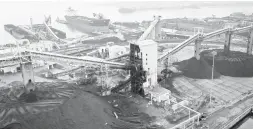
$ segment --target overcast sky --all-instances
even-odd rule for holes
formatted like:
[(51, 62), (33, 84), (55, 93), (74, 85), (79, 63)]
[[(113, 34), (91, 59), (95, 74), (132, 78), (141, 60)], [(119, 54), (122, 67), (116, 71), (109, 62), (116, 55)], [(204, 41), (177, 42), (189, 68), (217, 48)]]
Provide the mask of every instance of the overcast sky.
[[(20, 1), (57, 1), (55, 2), (60, 1), (73, 1), (71, 2), (75, 1), (90, 2), (112, 2), (127, 1), (180, 1), (178, 0), (0, 0), (1, 1), (15, 1), (13, 2), (17, 1), (15, 2)], [(218, 1), (220, 2), (221, 0), (180, 0), (181, 1), (201, 1), (201, 2), (205, 1), (207, 2)], [(221, 1), (235, 1), (239, 2), (241, 0), (223, 0)], [(253, 3), (253, 0), (242, 0), (245, 1), (252, 1)]]

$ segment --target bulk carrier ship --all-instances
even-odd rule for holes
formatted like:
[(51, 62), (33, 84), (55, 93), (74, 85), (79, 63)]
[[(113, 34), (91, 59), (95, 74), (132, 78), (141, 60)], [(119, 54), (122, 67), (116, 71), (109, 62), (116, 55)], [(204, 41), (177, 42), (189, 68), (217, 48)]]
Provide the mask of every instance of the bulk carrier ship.
[(67, 11), (68, 13), (69, 14), (65, 15), (65, 18), (68, 24), (69, 25), (74, 28), (82, 32), (86, 33), (103, 32), (107, 32), (109, 31), (109, 27), (110, 19), (106, 19), (102, 14), (99, 14), (93, 13), (93, 17), (95, 18), (88, 18), (90, 17), (76, 15), (76, 10), (73, 9), (69, 7)]

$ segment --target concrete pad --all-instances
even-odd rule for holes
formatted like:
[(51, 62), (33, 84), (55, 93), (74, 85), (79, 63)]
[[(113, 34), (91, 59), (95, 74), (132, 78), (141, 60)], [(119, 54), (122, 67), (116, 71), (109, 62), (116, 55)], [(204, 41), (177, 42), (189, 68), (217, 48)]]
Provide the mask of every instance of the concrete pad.
[(227, 81), (225, 81), (224, 80), (223, 85), (228, 86), (232, 85), (236, 82)]
[[(222, 98), (222, 95), (216, 92), (212, 91), (211, 94), (211, 95), (217, 98)], [(210, 92), (209, 91), (209, 93), (210, 93)]]
[(214, 85), (209, 83), (207, 83), (203, 85), (205, 87), (210, 89), (211, 87), (212, 89)]
[(253, 89), (253, 84), (244, 84), (251, 89)]
[(237, 91), (241, 93), (241, 94), (245, 93), (245, 89), (239, 88), (237, 88)]
[(184, 84), (184, 86), (191, 90), (202, 92), (200, 90), (191, 84), (191, 83), (188, 82)]
[[(236, 90), (234, 90), (228, 87), (221, 85), (216, 85), (216, 87), (217, 88), (213, 89), (213, 91), (218, 93), (214, 93), (217, 98), (221, 99), (227, 102), (233, 100), (235, 97), (236, 96), (232, 93)], [(237, 93), (237, 95), (240, 95), (240, 93)]]
[(239, 82), (243, 79), (245, 78), (235, 77), (228, 77), (227, 79), (234, 82)]
[(231, 93), (227, 95), (229, 97), (229, 101), (231, 101), (236, 98), (238, 97)]
[(228, 86), (224, 86), (224, 88), (225, 88), (230, 92), (237, 91), (237, 89), (232, 85)]
[(218, 90), (216, 89), (211, 91), (213, 92), (212, 93), (216, 94), (216, 96), (223, 96), (224, 94)]
[(242, 88), (239, 90), (243, 93), (246, 93), (250, 90)]
[(230, 86), (234, 88), (234, 89), (238, 89), (238, 88), (242, 87), (242, 85), (238, 83), (235, 83)]
[(219, 85), (217, 85), (220, 89), (227, 92), (231, 92), (231, 89), (227, 88), (228, 87), (221, 84)]
[(243, 88), (245, 86), (239, 83), (237, 83), (233, 85), (237, 87), (235, 88)]
[(240, 93), (241, 92), (235, 91), (230, 94), (232, 94), (236, 97), (240, 96), (242, 94)]
[(173, 85), (176, 87), (181, 87), (183, 85), (181, 83), (177, 81), (173, 81)]
[(198, 78), (197, 83), (201, 85), (202, 84), (204, 84), (209, 81), (206, 79), (199, 79)]
[(216, 84), (220, 84), (212, 80), (207, 80), (208, 83), (216, 85)]
[(253, 89), (253, 88), (252, 88), (247, 85), (243, 85), (242, 83), (242, 88), (249, 90), (248, 91)]
[(225, 82), (223, 81), (225, 80), (218, 79), (214, 79), (213, 81), (217, 84)]
[(214, 97), (227, 102), (235, 100), (239, 98), (244, 93), (248, 92), (249, 90), (253, 90), (253, 78), (244, 78), (234, 77), (222, 76), (221, 78), (212, 80), (210, 79), (191, 79), (185, 78), (180, 80), (184, 82), (180, 82), (179, 84), (182, 85), (182, 84), (187, 86), (184, 87), (187, 87), (189, 91), (189, 92), (193, 92), (196, 89), (200, 88), (202, 91), (207, 93), (208, 95), (211, 91), (212, 96), (214, 96)]
[(224, 97), (223, 95), (223, 100), (227, 102), (231, 101), (231, 98), (225, 95)]
[(248, 80), (245, 81), (241, 82), (240, 83), (240, 84), (251, 87), (252, 86), (253, 88), (253, 85), (249, 83), (252, 83)]

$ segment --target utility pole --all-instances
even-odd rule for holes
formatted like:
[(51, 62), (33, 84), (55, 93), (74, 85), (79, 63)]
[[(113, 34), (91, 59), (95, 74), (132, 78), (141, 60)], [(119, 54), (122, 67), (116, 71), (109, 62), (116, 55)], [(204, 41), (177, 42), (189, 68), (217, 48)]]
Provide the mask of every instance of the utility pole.
[[(213, 76), (214, 72), (214, 58), (217, 54), (216, 50), (215, 52), (214, 50), (212, 53), (213, 58), (212, 71), (212, 80), (213, 82), (213, 78), (214, 74)], [(211, 87), (210, 94), (210, 105), (211, 103), (211, 97), (212, 89)]]

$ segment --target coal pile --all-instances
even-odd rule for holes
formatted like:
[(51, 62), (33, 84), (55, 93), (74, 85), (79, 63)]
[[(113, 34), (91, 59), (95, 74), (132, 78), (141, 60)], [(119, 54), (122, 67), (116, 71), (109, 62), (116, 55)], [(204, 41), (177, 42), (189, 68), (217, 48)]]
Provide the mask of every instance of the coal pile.
[[(152, 128), (148, 125), (152, 119), (146, 113), (138, 112), (138, 108), (134, 107), (131, 101), (128, 101), (126, 97), (116, 101), (120, 96), (116, 96), (112, 98), (109, 98), (112, 96), (108, 96), (108, 100), (99, 96), (94, 95), (87, 92), (83, 93), (79, 92), (77, 96), (68, 100), (61, 106), (52, 108), (52, 110), (35, 114), (16, 115), (15, 118), (20, 123), (9, 124), (2, 129), (13, 129), (17, 128), (24, 129), (83, 129), (81, 128), (90, 129), (148, 129)], [(110, 104), (117, 105), (115, 107)], [(117, 114), (117, 119), (115, 114)]]
[(24, 102), (31, 103), (39, 101), (38, 100), (37, 96), (35, 92), (31, 92), (29, 93), (23, 93), (20, 97), (20, 99), (26, 101)]
[[(252, 77), (253, 75), (253, 57), (252, 55), (248, 55), (245, 53), (237, 51), (230, 51), (230, 53), (229, 55), (225, 55), (223, 51), (224, 50), (216, 49), (215, 50), (217, 52), (217, 56), (215, 58), (215, 69), (221, 74), (226, 76), (239, 77)], [(213, 59), (210, 53), (214, 50), (206, 50), (201, 53), (201, 55), (208, 63), (208, 64), (212, 65), (212, 59)]]
[[(201, 79), (211, 79), (212, 77), (212, 66), (207, 63), (204, 59), (205, 58), (200, 58), (200, 60), (198, 60), (194, 57), (191, 58), (180, 62), (178, 62), (173, 64), (178, 65), (178, 69), (183, 72), (183, 75), (190, 78)], [(214, 68), (214, 78), (218, 78), (220, 77), (220, 73), (218, 73)]]

